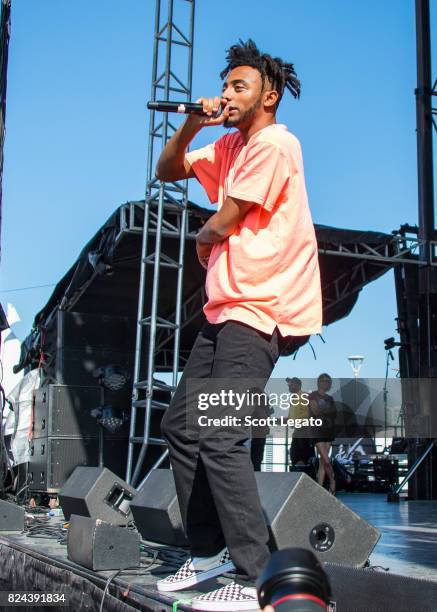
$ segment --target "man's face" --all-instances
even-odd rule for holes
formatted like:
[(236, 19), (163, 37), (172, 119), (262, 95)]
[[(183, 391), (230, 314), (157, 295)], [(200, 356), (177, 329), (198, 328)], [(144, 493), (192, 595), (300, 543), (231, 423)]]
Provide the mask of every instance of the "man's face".
[(258, 112), (262, 107), (262, 80), (260, 72), (256, 69), (248, 66), (240, 66), (232, 70), (227, 76), (226, 80), (223, 85), (221, 100), (222, 109), (227, 106), (229, 110), (229, 116), (227, 120), (224, 124), (224, 127), (248, 128), (253, 122)]
[(297, 381), (290, 380), (290, 381), (288, 384), (289, 389), (290, 393), (299, 393), (301, 390), (301, 384)]

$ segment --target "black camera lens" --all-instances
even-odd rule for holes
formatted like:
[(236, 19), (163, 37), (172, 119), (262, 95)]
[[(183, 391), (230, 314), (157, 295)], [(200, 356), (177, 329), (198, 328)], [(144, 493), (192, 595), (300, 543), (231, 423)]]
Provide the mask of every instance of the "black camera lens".
[(322, 612), (328, 609), (331, 594), (329, 582), (327, 576), (318, 560), (311, 551), (300, 548), (290, 548), (274, 552), (257, 582), (257, 590), (260, 607), (264, 608), (267, 604), (273, 606), (276, 612)]

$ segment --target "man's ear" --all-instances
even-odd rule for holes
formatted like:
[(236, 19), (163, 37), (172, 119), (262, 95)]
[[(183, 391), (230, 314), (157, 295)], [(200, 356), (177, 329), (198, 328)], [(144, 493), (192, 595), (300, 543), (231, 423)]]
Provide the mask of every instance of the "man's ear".
[(269, 108), (274, 107), (275, 107), (279, 98), (279, 93), (275, 90), (269, 90), (265, 92), (264, 97), (264, 106)]

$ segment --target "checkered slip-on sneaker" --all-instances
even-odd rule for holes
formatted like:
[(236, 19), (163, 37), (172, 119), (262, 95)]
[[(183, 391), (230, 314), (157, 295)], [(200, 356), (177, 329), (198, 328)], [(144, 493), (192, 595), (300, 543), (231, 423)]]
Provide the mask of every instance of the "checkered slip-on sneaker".
[(259, 610), (259, 605), (256, 593), (256, 589), (252, 587), (245, 587), (232, 581), (226, 586), (197, 597), (192, 600), (191, 605), (193, 610), (224, 612), (233, 612), (242, 611)]
[(187, 559), (187, 560), (176, 573), (158, 581), (157, 586), (158, 590), (162, 592), (170, 592), (177, 591), (191, 587), (204, 581), (220, 575), (226, 572), (234, 570), (235, 566), (230, 558), (227, 548), (226, 548), (213, 557), (204, 558), (196, 557)]

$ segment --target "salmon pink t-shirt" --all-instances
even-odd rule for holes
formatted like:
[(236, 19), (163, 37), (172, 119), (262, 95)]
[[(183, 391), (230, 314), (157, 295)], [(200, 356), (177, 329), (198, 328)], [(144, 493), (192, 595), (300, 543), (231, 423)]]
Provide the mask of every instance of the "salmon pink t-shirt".
[(186, 158), (211, 201), (221, 207), (227, 196), (254, 203), (233, 234), (223, 241), (214, 245), (209, 260), (206, 281), (207, 302), (203, 309), (209, 323), (219, 323), (229, 320), (240, 321), (270, 335), (277, 326), (282, 336), (320, 333), (322, 320), (322, 305), (317, 245), (306, 192), (302, 154), (299, 141), (282, 124), (274, 124), (257, 131), (245, 145), (238, 131), (226, 135), (210, 145), (186, 154)]

